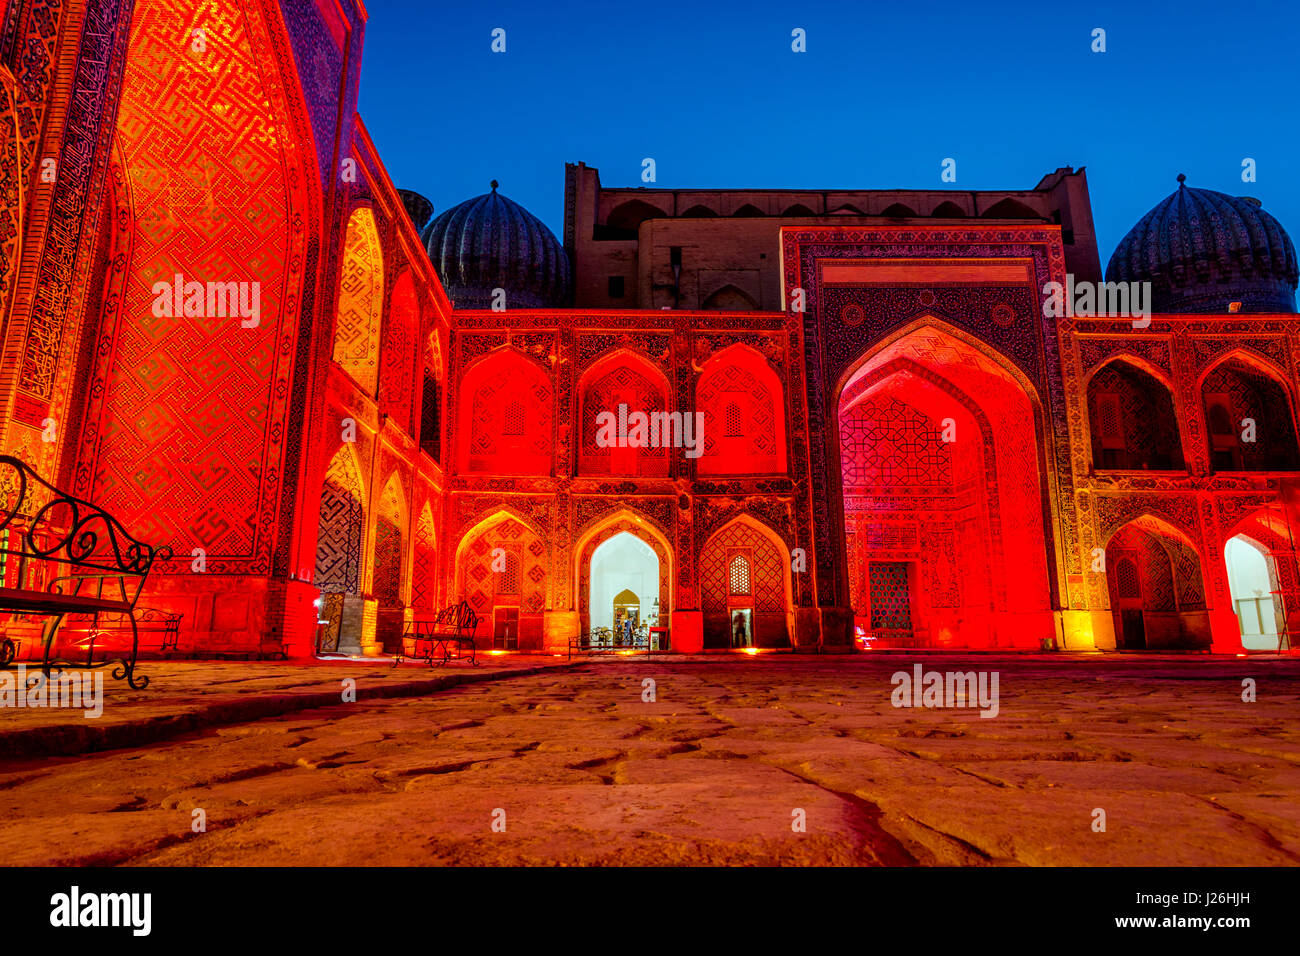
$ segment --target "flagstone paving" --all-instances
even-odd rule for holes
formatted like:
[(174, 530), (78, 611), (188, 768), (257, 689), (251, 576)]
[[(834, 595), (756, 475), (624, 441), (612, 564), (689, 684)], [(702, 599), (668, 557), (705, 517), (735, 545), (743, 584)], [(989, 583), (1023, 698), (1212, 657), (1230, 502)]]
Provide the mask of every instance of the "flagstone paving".
[[(619, 658), (400, 697), (368, 697), (363, 684), (358, 702), (215, 724), (156, 743), (70, 757), (0, 759), (0, 864), (272, 865), (397, 864), (833, 864), (1300, 865), (1300, 660), (1200, 658), (927, 656), (925, 670), (998, 672), (999, 716), (981, 719), (979, 710), (892, 707), (893, 673), (911, 673), (913, 658), (889, 656), (799, 657), (773, 655), (754, 658)], [(1256, 680), (1257, 701), (1242, 701), (1242, 678)]]
[[(251, 720), (341, 702), (344, 691), (352, 686), (359, 697), (393, 697), (421, 695), (461, 682), (485, 680), (546, 668), (571, 666), (563, 658), (516, 655), (497, 656), (480, 652), (477, 666), (464, 659), (431, 668), (427, 664), (405, 661), (394, 668), (391, 659), (332, 658), (308, 662), (141, 661), (138, 672), (150, 678), (147, 686), (138, 691), (111, 677), (111, 668), (73, 672), (78, 685), (91, 692), (96, 676), (103, 693), (98, 715), (87, 720), (85, 707), (19, 707), (19, 691), (41, 672), (30, 664), (0, 669), (0, 758), (64, 755), (146, 744), (207, 726)], [(46, 695), (57, 686), (53, 680), (44, 686)], [(72, 700), (70, 688), (59, 692)]]

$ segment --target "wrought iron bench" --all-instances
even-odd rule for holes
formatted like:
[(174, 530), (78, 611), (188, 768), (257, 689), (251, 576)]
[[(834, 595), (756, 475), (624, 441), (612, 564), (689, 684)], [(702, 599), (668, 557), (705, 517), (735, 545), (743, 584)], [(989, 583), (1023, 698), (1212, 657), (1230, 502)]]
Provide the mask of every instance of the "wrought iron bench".
[[(52, 668), (116, 666), (111, 677), (125, 680), (132, 689), (144, 689), (149, 677), (136, 674), (139, 634), (136, 605), (154, 562), (171, 558), (171, 548), (150, 546), (133, 538), (117, 520), (95, 505), (60, 491), (16, 457), (0, 455), (0, 614), (7, 614), (12, 622), (16, 617), (43, 617), (41, 670), (48, 680)], [(120, 615), (131, 632), (130, 648), (95, 663), (92, 653), (85, 662), (77, 663), (54, 656), (55, 637), (65, 617), (76, 614), (90, 616), (92, 628), (97, 629), (101, 615)]]
[[(431, 618), (417, 616), (404, 625), (400, 649), (394, 660), (394, 668), (405, 658), (425, 660), (431, 667), (436, 663), (445, 664), (453, 658), (452, 653), (454, 648), (456, 660), (464, 656), (464, 648), (468, 645), (470, 665), (477, 666), (475, 638), (480, 616), (463, 600), (458, 604), (446, 607)], [(405, 653), (409, 644), (412, 653)]]

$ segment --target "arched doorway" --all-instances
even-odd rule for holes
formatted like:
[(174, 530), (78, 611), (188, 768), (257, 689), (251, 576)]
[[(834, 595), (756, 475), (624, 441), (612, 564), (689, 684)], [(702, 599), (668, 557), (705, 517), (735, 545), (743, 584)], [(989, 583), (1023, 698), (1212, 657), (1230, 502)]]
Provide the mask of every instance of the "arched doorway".
[(1237, 619), (1243, 648), (1247, 650), (1267, 651), (1279, 649), (1279, 632), (1285, 625), (1281, 606), (1276, 562), (1263, 544), (1243, 534), (1238, 534), (1228, 540), (1225, 546), (1225, 560), (1230, 594)]
[(548, 559), (546, 547), (539, 532), (511, 513), (498, 512), (477, 524), (465, 534), (456, 552), (457, 594), (477, 612), (482, 622), (476, 632), (480, 644), (503, 650), (538, 650), (542, 648), (544, 610), (547, 602)]
[(1208, 649), (1212, 639), (1204, 583), (1198, 554), (1187, 537), (1162, 520), (1146, 514), (1117, 529), (1105, 546), (1105, 568), (1117, 650)]
[(629, 639), (637, 636), (642, 626), (642, 613), (641, 600), (637, 594), (629, 589), (625, 589), (613, 597), (613, 633), (615, 642), (632, 643)]
[(840, 390), (836, 420), (850, 598), (858, 641), (864, 646), (1034, 647), (1054, 635), (1041, 472), (1041, 416), (1029, 384), (990, 348), (939, 326), (925, 323), (870, 352), (846, 378)]
[[(1115, 566), (1114, 597), (1117, 618), (1116, 649), (1133, 650), (1146, 649), (1146, 631), (1144, 613), (1144, 600), (1143, 577), (1133, 557), (1123, 556), (1118, 559)], [(1168, 567), (1160, 567), (1164, 578), (1168, 577)]]
[[(622, 532), (602, 542), (592, 553), (588, 586), (588, 599), (589, 628), (594, 640), (606, 642), (607, 634), (612, 635), (615, 643), (622, 643), (624, 621), (630, 621), (634, 632), (648, 624), (649, 618), (658, 616), (660, 610), (658, 592), (660, 561), (654, 549), (631, 532)], [(643, 607), (639, 594), (655, 595), (653, 607)]]
[(345, 444), (339, 448), (328, 466), (321, 495), (314, 581), (321, 592), (318, 620), (325, 623), (318, 651), (360, 654), (363, 616), (361, 602), (362, 543), (364, 531), (363, 489), (351, 446)]
[(394, 477), (388, 481), (381, 499), (376, 520), (374, 547), (373, 593), (377, 603), (376, 640), (388, 654), (399, 652), (405, 608), (403, 596), (403, 567), (405, 552), (405, 510), (398, 480)]
[(702, 549), (699, 569), (704, 649), (782, 648), (790, 646), (790, 550), (773, 531), (748, 516), (742, 516), (715, 532)]
[(627, 512), (604, 521), (579, 539), (579, 545), (575, 550), (577, 563), (579, 626), (583, 635), (591, 635), (593, 640), (606, 638), (606, 628), (612, 636), (618, 619), (613, 604), (618, 593), (627, 589), (638, 596), (640, 608), (638, 624), (645, 628), (668, 625), (670, 618), (670, 553), (666, 540), (641, 517)]
[(1300, 527), (1288, 492), (1283, 501), (1260, 508), (1226, 530), (1232, 536), (1224, 542), (1225, 567), (1228, 595), (1235, 613), (1243, 649), (1257, 651), (1285, 651), (1295, 647), (1294, 633), (1300, 625), (1300, 566), (1295, 543), (1295, 528)]

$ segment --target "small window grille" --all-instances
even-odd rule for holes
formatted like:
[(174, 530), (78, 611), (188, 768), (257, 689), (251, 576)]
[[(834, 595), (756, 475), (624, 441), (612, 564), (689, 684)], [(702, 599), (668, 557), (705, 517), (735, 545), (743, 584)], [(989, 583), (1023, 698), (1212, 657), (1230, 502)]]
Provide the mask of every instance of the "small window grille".
[(514, 401), (506, 404), (503, 417), (503, 435), (520, 436), (524, 434), (524, 408), (521, 402)]
[(743, 436), (742, 423), (742, 418), (739, 406), (735, 402), (730, 402), (726, 405), (725, 413), (724, 435), (729, 438)]
[(504, 570), (499, 574), (497, 593), (504, 595), (513, 595), (518, 594), (520, 589), (518, 556), (508, 551), (505, 556)]
[(1141, 598), (1141, 588), (1139, 576), (1135, 565), (1131, 560), (1123, 559), (1118, 564), (1116, 569), (1118, 590), (1120, 598)]
[(729, 567), (730, 593), (734, 595), (749, 595), (751, 591), (750, 567), (747, 559), (741, 555), (734, 555)]

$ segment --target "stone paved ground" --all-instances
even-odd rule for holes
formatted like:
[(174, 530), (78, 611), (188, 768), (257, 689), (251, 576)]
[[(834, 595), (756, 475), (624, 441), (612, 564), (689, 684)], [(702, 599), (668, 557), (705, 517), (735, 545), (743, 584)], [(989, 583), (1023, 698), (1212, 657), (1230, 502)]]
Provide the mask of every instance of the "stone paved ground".
[[(148, 686), (134, 691), (125, 682), (111, 679), (110, 668), (101, 668), (103, 699), (102, 714), (86, 720), (84, 708), (0, 708), (0, 758), (74, 754), (148, 743), (207, 726), (251, 720), (340, 701), (344, 679), (355, 680), (357, 697), (397, 697), (424, 694), (459, 681), (494, 680), (502, 674), (569, 666), (562, 658), (480, 653), (476, 667), (463, 660), (432, 668), (426, 664), (407, 661), (394, 668), (391, 660), (337, 658), (312, 662), (141, 661), (138, 672), (149, 677)], [(34, 666), (24, 674), (16, 666), (0, 670), (0, 681), (15, 689), (39, 671)]]
[[(210, 727), (150, 745), (82, 756), (0, 761), (0, 864), (293, 864), (676, 863), (1296, 865), (1300, 857), (1300, 660), (929, 656), (926, 669), (999, 671), (1000, 715), (982, 720), (977, 711), (894, 709), (890, 674), (911, 668), (910, 657), (858, 657), (626, 658), (440, 690), (426, 696), (376, 699)], [(1241, 702), (1241, 679), (1258, 681), (1258, 702)], [(195, 807), (206, 812), (207, 832), (190, 832)], [(807, 833), (791, 832), (793, 811), (806, 814)], [(656, 702), (642, 701), (644, 678), (656, 681)], [(1107, 813), (1106, 833), (1091, 829), (1096, 807)], [(504, 811), (506, 832), (490, 828), (496, 810)]]

